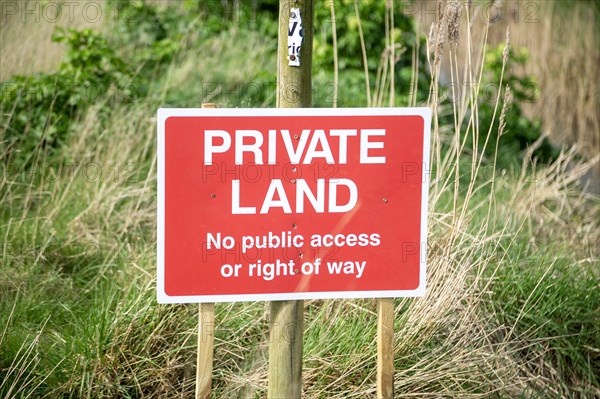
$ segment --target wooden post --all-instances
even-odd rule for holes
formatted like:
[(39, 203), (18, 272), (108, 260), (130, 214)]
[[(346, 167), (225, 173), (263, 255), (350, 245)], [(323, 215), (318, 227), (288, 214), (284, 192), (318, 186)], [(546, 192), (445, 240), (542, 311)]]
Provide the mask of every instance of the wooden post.
[[(279, 16), (277, 94), (277, 108), (312, 108), (312, 54), (313, 32), (313, 0), (280, 0)], [(288, 66), (288, 34), (290, 14), (292, 8), (296, 8), (300, 9), (304, 38), (300, 54), (300, 67)]]
[(377, 337), (377, 395), (378, 399), (392, 399), (394, 395), (393, 391), (394, 385), (394, 334), (393, 330), (394, 318), (394, 298), (382, 298), (378, 300), (377, 312), (378, 314)]
[(198, 341), (197, 363), (196, 382), (196, 388), (195, 399), (209, 399), (210, 397), (212, 382), (213, 361), (214, 339), (214, 303), (200, 303), (199, 308)]
[[(304, 108), (312, 106), (312, 82), (311, 77), (312, 69), (313, 7), (313, 0), (280, 0), (279, 17), (277, 96), (277, 107), (284, 108)], [(276, 301), (270, 303), (270, 333), (268, 383), (268, 399), (301, 399), (302, 386), (303, 301)], [(304, 38), (300, 52), (300, 66), (290, 66), (288, 58), (288, 31), (291, 8), (299, 8), (302, 21), (303, 33)]]
[(268, 399), (301, 399), (302, 388), (303, 310), (303, 301), (276, 301), (270, 303), (270, 336), (268, 382)]
[[(195, 399), (209, 399), (212, 386), (213, 358), (214, 348), (214, 303), (200, 303), (198, 317), (197, 357), (196, 384)], [(203, 103), (201, 108), (216, 108), (216, 105), (211, 103)]]

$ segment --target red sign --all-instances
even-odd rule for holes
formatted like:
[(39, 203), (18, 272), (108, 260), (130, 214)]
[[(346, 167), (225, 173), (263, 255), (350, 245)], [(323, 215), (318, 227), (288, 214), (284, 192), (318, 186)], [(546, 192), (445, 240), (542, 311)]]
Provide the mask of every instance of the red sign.
[(335, 298), (422, 296), (425, 291), (425, 276), (430, 112), (428, 108), (386, 109), (159, 109), (158, 114), (158, 302), (166, 303)]

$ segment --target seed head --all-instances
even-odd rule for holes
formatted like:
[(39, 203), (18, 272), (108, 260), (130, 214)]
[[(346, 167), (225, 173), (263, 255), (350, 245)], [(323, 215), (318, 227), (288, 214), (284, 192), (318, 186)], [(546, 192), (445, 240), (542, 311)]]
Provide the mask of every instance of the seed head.
[(435, 22), (434, 21), (431, 25), (427, 41), (427, 46), (428, 54), (433, 55), (433, 51), (432, 50), (434, 45), (434, 41), (436, 36), (437, 27)]
[(436, 63), (440, 61), (443, 55), (445, 42), (445, 32), (441, 25), (436, 39), (436, 50), (435, 55)]
[(503, 102), (502, 108), (499, 120), (499, 135), (503, 135), (506, 124), (506, 114), (508, 106), (512, 103), (512, 98), (513, 100), (512, 93), (510, 87), (506, 86)]
[(505, 47), (503, 51), (503, 63), (506, 64), (508, 60), (509, 56), (510, 48), (510, 33), (509, 26), (508, 28), (507, 26)]
[(507, 85), (505, 92), (504, 100), (504, 104), (511, 104), (513, 100), (512, 90)]
[(437, 21), (440, 22), (441, 22), (444, 16), (442, 1), (443, 0), (438, 0), (436, 3), (437, 17)]
[(446, 12), (446, 16), (448, 37), (449, 43), (455, 50), (458, 46), (460, 37), (460, 23), (462, 12), (462, 6), (459, 0), (450, 0), (447, 4)]
[(436, 3), (437, 10), (438, 10), (435, 37), (435, 63), (438, 64), (443, 56), (445, 41), (447, 25), (446, 23), (447, 19), (447, 13), (444, 12), (441, 0)]

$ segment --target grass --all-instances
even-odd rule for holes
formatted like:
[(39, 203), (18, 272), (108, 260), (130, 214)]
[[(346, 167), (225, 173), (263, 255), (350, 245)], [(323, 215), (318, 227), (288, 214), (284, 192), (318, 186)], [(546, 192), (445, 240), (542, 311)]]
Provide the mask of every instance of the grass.
[[(251, 105), (243, 94), (246, 86), (273, 73), (274, 55), (265, 38), (233, 28), (205, 41), (199, 49), (182, 54), (157, 83), (148, 97), (131, 104), (112, 105), (108, 120), (98, 117), (102, 102), (78, 116), (74, 133), (58, 154), (49, 155), (39, 148), (32, 170), (14, 170), (5, 154), (0, 154), (0, 387), (0, 396), (8, 398), (191, 397), (194, 389), (197, 306), (155, 304), (155, 109), (162, 104), (196, 106), (205, 100), (187, 82), (239, 82), (238, 88), (219, 94), (221, 104), (267, 107), (271, 100)], [(600, 247), (600, 200), (582, 191), (577, 179), (598, 164), (598, 158), (579, 160), (574, 151), (565, 151), (553, 165), (539, 166), (526, 156), (521, 169), (497, 171), (473, 148), (465, 148), (462, 140), (486, 128), (477, 123), (478, 94), (474, 89), (455, 110), (443, 104), (434, 106), (433, 159), (439, 161), (431, 182), (427, 296), (419, 299), (397, 299), (395, 325), (395, 391), (404, 398), (588, 398), (600, 396)], [(375, 300), (305, 301), (304, 366), (304, 395), (313, 398), (375, 398)], [(267, 396), (268, 308), (263, 302), (216, 305), (214, 397), (258, 398)], [(480, 77), (480, 50), (487, 42), (485, 26), (461, 33), (460, 47), (452, 56), (456, 81)], [(241, 60), (235, 45), (242, 40), (251, 41), (254, 56)], [(440, 126), (435, 122), (443, 112), (456, 115), (456, 126)], [(472, 64), (454, 55), (460, 51), (473, 56)]]
[(38, 0), (16, 0), (14, 1), (5, 1), (0, 7), (0, 18), (2, 26), (0, 30), (0, 39), (3, 55), (0, 59), (0, 81), (5, 81), (14, 75), (29, 75), (34, 73), (54, 71), (58, 66), (64, 53), (64, 48), (60, 45), (51, 41), (52, 33), (57, 26), (66, 27), (102, 29), (107, 13), (101, 13), (100, 18), (96, 18), (96, 8), (99, 3), (90, 4), (82, 2), (67, 4), (60, 8), (60, 3), (49, 3)]
[[(599, 9), (586, 2), (568, 4), (554, 1), (539, 3), (539, 22), (536, 29), (529, 29), (529, 35), (521, 34), (524, 25), (515, 24), (513, 32), (518, 46), (526, 46), (532, 60), (525, 68), (525, 73), (534, 73), (543, 89), (539, 97), (539, 102), (526, 111), (531, 115), (536, 114), (548, 127), (551, 139), (556, 143), (575, 146), (581, 154), (590, 159), (600, 152), (600, 118), (598, 88), (596, 83), (589, 84), (581, 77), (597, 75), (597, 61), (600, 57), (600, 40)], [(596, 173), (596, 179), (600, 178), (600, 169)], [(564, 72), (560, 74), (555, 74), (559, 70)]]

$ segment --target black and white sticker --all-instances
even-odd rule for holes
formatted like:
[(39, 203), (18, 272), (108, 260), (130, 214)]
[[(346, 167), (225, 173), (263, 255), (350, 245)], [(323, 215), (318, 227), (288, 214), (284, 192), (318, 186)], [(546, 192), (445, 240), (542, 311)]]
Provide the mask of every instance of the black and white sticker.
[(299, 8), (292, 8), (290, 14), (289, 26), (288, 33), (288, 58), (290, 66), (300, 66), (300, 52), (303, 40), (304, 34), (303, 35), (302, 21)]

